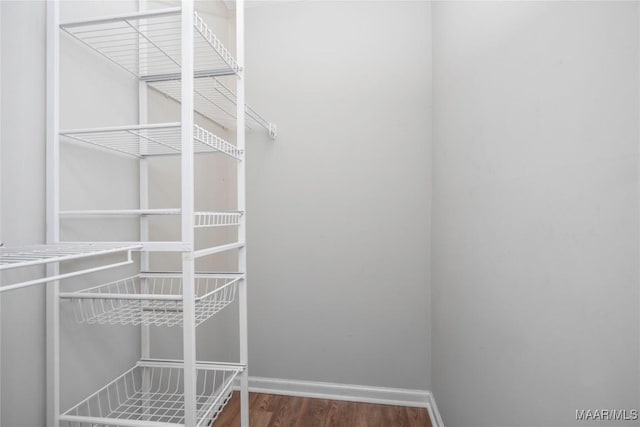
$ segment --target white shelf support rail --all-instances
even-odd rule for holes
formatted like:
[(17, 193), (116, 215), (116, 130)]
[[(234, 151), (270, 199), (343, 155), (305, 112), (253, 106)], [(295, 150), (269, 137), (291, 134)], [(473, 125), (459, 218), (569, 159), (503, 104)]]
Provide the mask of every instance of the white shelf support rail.
[[(239, 284), (238, 304), (239, 318), (239, 349), (240, 363), (246, 367), (240, 374), (240, 403), (241, 427), (249, 427), (248, 363), (248, 329), (247, 280), (246, 276)], [(244, 56), (245, 52), (244, 27), (244, 0), (236, 0), (236, 55), (241, 70), (237, 75), (236, 112), (237, 128), (237, 147), (241, 150), (245, 151), (245, 103)], [(237, 165), (237, 209), (244, 212), (246, 205), (246, 155), (244, 160)], [(246, 246), (242, 245), (238, 251), (238, 265), (239, 271), (246, 272)], [(240, 220), (240, 224), (238, 228), (238, 242), (246, 242), (246, 213)]]
[[(59, 94), (59, 75), (60, 71), (59, 62), (60, 43), (59, 39), (60, 5), (58, 0), (47, 1), (46, 56), (47, 63), (46, 92), (46, 122), (47, 126), (46, 141), (46, 243), (51, 244), (58, 243), (59, 239)], [(59, 282), (56, 281), (46, 288), (46, 427), (59, 427), (60, 403), (60, 352), (59, 341), (60, 333), (59, 310)], [(59, 265), (55, 263), (47, 266), (46, 275), (55, 277), (59, 275)]]
[[(49, 282), (54, 282), (64, 279), (97, 272), (132, 264), (133, 262), (130, 251), (127, 260), (121, 262), (113, 263), (102, 266), (74, 271), (69, 273), (61, 274), (48, 275), (42, 278), (18, 283), (19, 284), (8, 285), (0, 287), (0, 292), (8, 291)], [(53, 286), (57, 286), (55, 282), (54, 284)]]
[[(6, 248), (0, 248), (0, 271), (38, 266), (47, 266), (48, 270), (46, 275), (41, 278), (17, 283), (0, 287), (0, 292), (12, 290), (49, 282), (53, 282), (52, 286), (55, 286), (58, 280), (83, 275), (125, 265), (132, 264), (131, 251), (142, 248), (140, 244), (96, 244), (80, 242), (76, 243), (64, 243)], [(76, 270), (60, 275), (58, 266), (60, 262), (80, 259), (123, 252), (127, 252), (127, 260), (91, 268)], [(56, 268), (48, 268), (52, 265)]]
[(108, 242), (100, 242), (116, 246), (133, 246), (135, 250), (143, 252), (179, 252), (191, 250), (192, 245), (181, 241), (149, 241), (145, 242), (135, 241), (122, 241), (118, 242), (114, 241)]
[[(141, 157), (139, 161), (139, 207), (141, 212), (149, 211), (149, 167), (147, 158)], [(148, 91), (147, 84), (142, 81), (138, 81), (138, 116), (139, 124), (143, 125), (147, 125), (148, 119), (148, 108), (147, 99)], [(149, 325), (141, 324), (141, 341), (140, 346), (142, 359), (151, 357), (151, 341)], [(148, 52), (142, 36), (138, 36), (138, 50), (139, 54), (138, 63), (138, 71), (140, 75), (144, 72), (145, 64), (148, 59)], [(149, 241), (149, 218), (144, 215), (140, 215), (140, 241)], [(150, 260), (148, 251), (140, 254), (140, 268), (143, 272), (149, 270)], [(149, 284), (147, 278), (141, 278), (141, 289), (143, 293), (149, 293)], [(148, 145), (146, 140), (140, 139), (140, 152), (148, 152)], [(138, 0), (138, 12), (142, 13), (146, 8), (146, 0)], [(141, 19), (138, 24), (142, 33), (146, 33), (146, 19)], [(143, 384), (143, 389), (149, 389), (150, 384)]]
[[(230, 250), (244, 248), (245, 244), (244, 242), (234, 242), (236, 243), (231, 243), (198, 250), (194, 252), (193, 257), (197, 259), (198, 258), (218, 253)], [(245, 268), (239, 267), (240, 271), (245, 271)]]
[(66, 210), (60, 211), (60, 216), (136, 216), (159, 215), (180, 215), (180, 209), (154, 209), (142, 208), (140, 209), (127, 209), (111, 210), (107, 209), (97, 210)]
[(247, 116), (263, 127), (267, 130), (271, 139), (275, 139), (277, 135), (277, 128), (276, 124), (272, 123), (267, 120), (262, 116), (255, 110), (248, 105), (246, 105), (245, 111)]
[(182, 241), (191, 245), (190, 251), (183, 253), (182, 265), (183, 283), (183, 325), (184, 395), (185, 427), (196, 427), (197, 421), (196, 416), (197, 410), (196, 397), (197, 374), (196, 365), (195, 286), (195, 260), (193, 255), (194, 233), (194, 181), (193, 126), (194, 122), (193, 103), (194, 41), (193, 27), (194, 23), (194, 6), (193, 1), (183, 0), (181, 17), (182, 33), (182, 58), (181, 81), (182, 85), (181, 126), (182, 147), (181, 162)]

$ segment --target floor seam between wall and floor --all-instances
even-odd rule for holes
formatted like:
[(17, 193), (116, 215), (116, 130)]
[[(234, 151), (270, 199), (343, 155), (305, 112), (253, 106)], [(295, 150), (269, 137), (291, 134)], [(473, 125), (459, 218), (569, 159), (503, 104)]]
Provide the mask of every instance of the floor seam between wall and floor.
[[(427, 408), (433, 427), (445, 427), (439, 412), (432, 391), (426, 390), (406, 389), (368, 386), (311, 381), (281, 379), (277, 378), (254, 377), (249, 376), (249, 392), (271, 394), (337, 400), (343, 400), (356, 402)], [(240, 388), (237, 383), (235, 389)]]

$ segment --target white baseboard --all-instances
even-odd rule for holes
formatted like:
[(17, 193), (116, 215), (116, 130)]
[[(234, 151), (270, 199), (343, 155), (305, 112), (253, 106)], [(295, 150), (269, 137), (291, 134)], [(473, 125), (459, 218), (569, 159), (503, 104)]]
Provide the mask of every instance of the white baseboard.
[(433, 427), (445, 427), (437, 408), (433, 394), (427, 390), (417, 390), (367, 386), (308, 381), (278, 379), (274, 378), (254, 377), (249, 376), (249, 391), (261, 393), (338, 400), (425, 408), (428, 410), (431, 421)]
[(439, 412), (433, 393), (429, 391), (428, 394), (428, 405), (427, 407), (431, 421), (432, 427), (444, 427), (444, 423)]

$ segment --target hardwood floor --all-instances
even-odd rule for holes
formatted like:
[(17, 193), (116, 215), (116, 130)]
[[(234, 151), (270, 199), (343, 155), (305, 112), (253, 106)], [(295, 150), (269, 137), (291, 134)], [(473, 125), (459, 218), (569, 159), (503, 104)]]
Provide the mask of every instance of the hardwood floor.
[[(250, 393), (250, 427), (431, 427), (427, 409), (396, 406), (350, 402), (254, 393)], [(239, 396), (236, 391), (214, 424), (214, 427), (240, 427)]]

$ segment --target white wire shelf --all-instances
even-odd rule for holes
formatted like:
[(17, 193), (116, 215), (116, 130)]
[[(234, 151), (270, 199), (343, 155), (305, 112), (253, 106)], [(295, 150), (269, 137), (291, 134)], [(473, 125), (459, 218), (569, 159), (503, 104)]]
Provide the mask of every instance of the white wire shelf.
[[(96, 427), (109, 426), (132, 427), (166, 427), (174, 425), (184, 425), (184, 399), (183, 384), (184, 378), (183, 363), (172, 361), (139, 361), (137, 365), (114, 380), (60, 416), (61, 427)], [(234, 379), (244, 369), (242, 365), (206, 363), (200, 362), (196, 364), (197, 374), (196, 418), (198, 427), (208, 427), (213, 423), (230, 398)]]
[(195, 212), (195, 228), (202, 228), (226, 226), (235, 226), (240, 225), (242, 214), (241, 212)]
[[(73, 304), (76, 321), (80, 323), (118, 325), (127, 325), (182, 326), (183, 320), (182, 276), (178, 274), (142, 274), (77, 292), (61, 293), (60, 298), (70, 300)], [(195, 279), (195, 310), (196, 326), (201, 324), (226, 307), (235, 300), (239, 281), (244, 277), (240, 274), (199, 273)]]
[(8, 291), (96, 272), (131, 264), (133, 263), (131, 252), (142, 248), (141, 244), (79, 242), (75, 243), (63, 243), (44, 245), (35, 245), (16, 247), (0, 247), (0, 271), (12, 269), (16, 269), (67, 261), (118, 253), (126, 253), (126, 260), (113, 262), (100, 266), (75, 270), (64, 274), (54, 274), (39, 278), (0, 286), (0, 292)]
[(65, 261), (135, 250), (140, 249), (142, 245), (132, 244), (128, 244), (124, 245), (120, 244), (91, 242), (78, 242), (74, 243), (65, 243), (34, 245), (14, 247), (0, 247), (0, 271), (4, 270)]
[[(125, 70), (141, 79), (153, 79), (180, 78), (181, 62), (181, 8), (170, 8), (146, 12), (117, 15), (84, 21), (63, 23), (59, 26), (63, 31)], [(194, 67), (195, 75), (226, 75), (238, 73), (239, 66), (230, 53), (208, 27), (198, 14), (194, 11)]]
[[(240, 241), (213, 246), (205, 247), (201, 249), (195, 249), (193, 244), (177, 240), (175, 241), (115, 241), (103, 242), (109, 244), (127, 246), (133, 246), (137, 250), (144, 252), (193, 252), (194, 259), (214, 254), (241, 248), (245, 246), (244, 242)], [(0, 287), (0, 291), (4, 289)]]
[[(138, 158), (149, 156), (176, 155), (181, 154), (181, 123), (165, 123), (164, 124), (125, 126), (68, 130), (61, 131), (60, 136), (69, 141), (84, 143)], [(243, 159), (243, 150), (197, 125), (194, 125), (194, 153), (220, 152), (239, 160)]]
[[(197, 113), (226, 128), (232, 128), (236, 126), (236, 112), (237, 98), (234, 92), (215, 77), (206, 76), (194, 79), (194, 108)], [(276, 138), (277, 126), (267, 120), (245, 103), (246, 125), (251, 130), (261, 127), (267, 130), (272, 138)], [(148, 86), (179, 103), (181, 99), (181, 82), (174, 80), (150, 81)]]
[[(60, 216), (71, 217), (102, 216), (138, 216), (161, 215), (181, 215), (181, 209), (124, 209), (122, 210), (68, 210), (60, 211)], [(224, 226), (236, 226), (240, 224), (243, 213), (239, 211), (229, 211), (225, 212), (194, 212), (194, 224), (195, 228), (221, 227)]]

